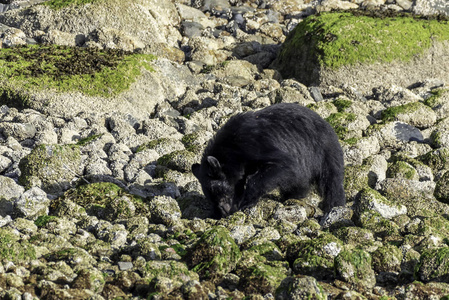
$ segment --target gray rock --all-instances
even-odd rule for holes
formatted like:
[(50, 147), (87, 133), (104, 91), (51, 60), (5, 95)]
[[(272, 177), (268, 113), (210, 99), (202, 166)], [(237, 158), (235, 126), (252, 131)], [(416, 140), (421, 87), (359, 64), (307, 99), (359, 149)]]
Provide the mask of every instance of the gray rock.
[(34, 187), (29, 190), (25, 191), (14, 203), (16, 211), (17, 209), (18, 214), (28, 219), (32, 219), (33, 220), (40, 216), (47, 215), (49, 211), (50, 200), (48, 199), (47, 195), (44, 191), (37, 187)]
[(17, 199), (22, 195), (25, 190), (22, 186), (18, 185), (13, 179), (3, 176), (0, 176), (0, 198), (6, 199), (8, 200), (13, 199)]
[(177, 224), (180, 220), (181, 216), (181, 211), (176, 200), (170, 197), (164, 196), (157, 196), (151, 200), (149, 204), (149, 208), (151, 215), (151, 219), (150, 221), (157, 224), (160, 223), (165, 225), (170, 226)]
[(320, 102), (324, 100), (319, 88), (317, 87), (310, 87), (309, 90), (312, 97), (316, 102)]
[[(416, 0), (412, 9), (414, 13), (418, 14), (429, 15), (440, 14), (449, 15), (449, 6), (447, 2), (443, 0)], [(406, 1), (409, 2), (411, 1)]]
[(131, 262), (122, 262), (120, 261), (117, 263), (119, 268), (121, 271), (125, 271), (129, 270), (133, 268), (133, 263)]
[(397, 216), (407, 214), (407, 209), (404, 205), (390, 201), (377, 192), (369, 189), (364, 189), (361, 193), (358, 198), (356, 210), (359, 214), (360, 213), (366, 210), (373, 210), (379, 213), (383, 218), (390, 219)]
[(320, 223), (320, 224), (323, 228), (336, 227), (350, 226), (354, 224), (351, 220), (353, 213), (352, 209), (345, 207), (334, 207), (329, 213), (324, 216)]
[(401, 147), (404, 143), (412, 141), (424, 142), (424, 138), (420, 130), (415, 127), (402, 122), (394, 121), (395, 122), (390, 122), (384, 125), (380, 125), (378, 128), (371, 131), (370, 135), (377, 137), (381, 147), (388, 147), (397, 148)]
[[(2, 44), (4, 48), (5, 47), (11, 48), (10, 47), (22, 46), (27, 44), (26, 40), (26, 36), (24, 32), (21, 30), (17, 28), (7, 28), (2, 34), (0, 40), (0, 44)], [(2, 9), (0, 6), (0, 10)]]
[(281, 220), (290, 222), (296, 224), (298, 224), (302, 222), (307, 219), (307, 210), (305, 207), (298, 205), (286, 205), (288, 206), (283, 206), (276, 209), (272, 217), (276, 220)]
[(301, 276), (289, 277), (285, 278), (281, 283), (279, 287), (276, 292), (276, 299), (282, 300), (305, 299), (311, 298), (314, 299), (327, 299), (329, 295), (321, 286), (315, 278), (310, 276)]
[(6, 138), (11, 137), (19, 141), (22, 141), (26, 139), (31, 139), (35, 136), (36, 132), (36, 128), (32, 124), (26, 123), (13, 123), (3, 122), (0, 126), (0, 131)]
[(240, 245), (252, 237), (256, 234), (256, 230), (255, 230), (253, 225), (235, 225), (230, 231), (230, 235), (235, 241), (238, 245)]
[(182, 30), (183, 36), (185, 36), (189, 38), (197, 36), (202, 36), (202, 33), (204, 29), (204, 27), (199, 23), (191, 21), (184, 21), (180, 24), (182, 25)]
[(75, 147), (54, 145), (42, 145), (33, 149), (32, 152), (25, 157), (20, 162), (19, 167), (21, 171), (21, 176), (18, 180), (27, 187), (38, 186), (48, 193), (59, 194), (69, 188), (74, 180), (81, 174), (82, 166), (79, 148)]

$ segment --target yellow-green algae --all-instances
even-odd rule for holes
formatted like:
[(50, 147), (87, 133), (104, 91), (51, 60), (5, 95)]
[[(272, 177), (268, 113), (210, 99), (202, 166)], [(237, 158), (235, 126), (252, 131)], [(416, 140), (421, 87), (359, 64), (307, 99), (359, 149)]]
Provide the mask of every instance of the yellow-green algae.
[(94, 48), (86, 48), (52, 45), (32, 45), (0, 49), (0, 82), (8, 82), (0, 90), (0, 104), (12, 105), (8, 102), (17, 102), (26, 108), (30, 98), (30, 92), (46, 89), (51, 89), (61, 92), (79, 91), (88, 96), (99, 96), (110, 97), (128, 89), (140, 74), (143, 68), (152, 72), (151, 61), (155, 59), (154, 55), (128, 53), (120, 50), (101, 50)]
[(80, 6), (91, 3), (97, 2), (100, 0), (51, 0), (43, 3), (43, 5), (45, 5), (51, 8), (52, 9), (56, 10), (71, 6)]
[(342, 249), (343, 245), (342, 241), (333, 235), (328, 233), (324, 233), (318, 237), (310, 240), (301, 241), (290, 246), (287, 251), (287, 257), (292, 263), (293, 270), (296, 274), (309, 275), (322, 279), (325, 278), (329, 278), (333, 276), (334, 258), (329, 252), (324, 250), (327, 246), (331, 246), (336, 249)]
[(197, 272), (201, 278), (216, 280), (234, 269), (241, 257), (241, 253), (239, 248), (227, 229), (221, 226), (215, 226), (204, 233), (195, 245), (187, 254), (188, 263), (194, 272)]
[(419, 102), (414, 102), (412, 103), (408, 103), (408, 104), (390, 107), (382, 111), (381, 116), (382, 121), (385, 122), (398, 120), (398, 115), (412, 113), (417, 110), (421, 108), (421, 109), (428, 110), (429, 112), (433, 111), (430, 108)]
[(12, 229), (4, 228), (0, 228), (0, 257), (4, 260), (8, 260), (13, 262), (17, 264), (24, 263), (28, 262), (29, 260), (36, 259), (36, 253), (34, 248), (29, 242), (22, 240), (14, 233)]
[(71, 189), (66, 192), (63, 197), (76, 203), (84, 207), (88, 205), (96, 204), (103, 206), (109, 202), (113, 200), (121, 197), (126, 196), (132, 199), (135, 204), (142, 204), (143, 200), (137, 196), (129, 194), (122, 188), (113, 183), (109, 182), (99, 182), (97, 183), (92, 183), (79, 186), (75, 189)]
[(419, 180), (418, 175), (416, 169), (408, 163), (403, 161), (397, 161), (389, 165), (389, 166), (386, 173), (387, 178), (393, 178), (397, 177), (406, 179), (411, 180)]
[(40, 216), (35, 220), (34, 224), (38, 227), (45, 227), (48, 223), (53, 221), (57, 219), (57, 217), (56, 216), (42, 215), (44, 216)]
[(359, 12), (330, 12), (311, 16), (307, 18), (296, 27), (288, 38), (281, 53), (281, 57), (288, 57), (306, 44), (309, 48), (308, 59), (313, 59), (322, 66), (336, 68), (346, 65), (352, 65), (357, 63), (388, 62), (395, 60), (407, 61), (429, 49), (434, 41), (449, 40), (449, 25), (447, 21), (420, 18), (410, 15), (405, 15), (386, 17), (369, 16)]
[(356, 114), (343, 112), (337, 112), (339, 113), (334, 113), (329, 116), (329, 117), (325, 119), (334, 129), (339, 139), (344, 140), (349, 130), (347, 127), (348, 124), (356, 120), (357, 118)]
[(59, 180), (71, 180), (79, 167), (81, 158), (81, 153), (78, 145), (47, 145), (43, 144), (36, 147), (26, 156), (19, 162), (19, 169), (21, 170), (21, 174), (19, 178), (19, 183), (27, 188), (30, 188), (34, 179), (38, 178), (42, 183), (42, 188), (47, 192), (58, 192)]
[(438, 248), (428, 249), (424, 250), (420, 257), (420, 261), (417, 265), (415, 271), (415, 276), (421, 280), (425, 282), (432, 281), (438, 281), (447, 282), (449, 279), (449, 247)]

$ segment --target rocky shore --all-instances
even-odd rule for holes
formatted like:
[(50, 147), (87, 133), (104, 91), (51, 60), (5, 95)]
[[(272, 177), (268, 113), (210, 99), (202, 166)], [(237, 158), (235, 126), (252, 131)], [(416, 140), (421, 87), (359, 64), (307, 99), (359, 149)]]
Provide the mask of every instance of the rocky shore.
[[(272, 65), (289, 33), (308, 16), (333, 10), (373, 9), (383, 18), (393, 11), (432, 15), (449, 11), (442, 1), (373, 0), (359, 1), (269, 1), (177, 1), (137, 0), (127, 3), (111, 0), (81, 1), (65, 6), (64, 1), (10, 1), (0, 1), (0, 105), (0, 298), (5, 299), (396, 299), (446, 299), (449, 294), (449, 117), (449, 91), (441, 78), (424, 77), (410, 85), (380, 84), (368, 90), (352, 84), (308, 86), (292, 78), (284, 78)], [(210, 219), (212, 208), (190, 170), (215, 132), (233, 114), (284, 102), (295, 102), (315, 110), (333, 126), (344, 150), (346, 207), (338, 207), (325, 216), (319, 208), (320, 197), (313, 192), (306, 198), (277, 202), (276, 190), (254, 207), (220, 220)]]

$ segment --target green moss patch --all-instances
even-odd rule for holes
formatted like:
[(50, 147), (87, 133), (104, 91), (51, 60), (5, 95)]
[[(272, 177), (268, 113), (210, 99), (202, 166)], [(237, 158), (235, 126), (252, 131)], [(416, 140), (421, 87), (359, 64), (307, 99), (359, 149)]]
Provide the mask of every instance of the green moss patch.
[[(136, 196), (129, 194), (123, 189), (113, 183), (107, 182), (101, 182), (83, 185), (73, 189), (68, 190), (63, 196), (55, 200), (51, 206), (52, 211), (56, 211), (63, 206), (65, 201), (69, 200), (86, 209), (87, 213), (91, 215), (96, 215), (106, 219), (127, 218), (135, 216), (135, 211), (136, 211), (144, 215), (148, 213), (148, 206), (144, 203), (142, 199)], [(131, 209), (132, 205), (136, 208)]]
[(351, 251), (342, 251), (335, 259), (335, 268), (337, 273), (341, 278), (347, 282), (360, 286), (367, 287), (373, 287), (375, 284), (375, 276), (374, 272), (371, 268), (372, 259), (369, 253), (361, 249), (355, 249)]
[(217, 226), (205, 232), (200, 239), (190, 251), (186, 254), (188, 265), (204, 279), (209, 279), (216, 280), (234, 269), (241, 257), (241, 253), (239, 248), (227, 229), (221, 226)]
[(327, 233), (310, 240), (301, 241), (289, 247), (287, 251), (287, 255), (288, 259), (292, 264), (293, 269), (296, 274), (306, 275), (310, 275), (320, 279), (333, 278), (334, 258), (342, 248), (343, 244), (337, 237)]
[(326, 120), (334, 129), (339, 138), (339, 139), (344, 140), (346, 135), (349, 131), (347, 127), (348, 124), (356, 120), (357, 118), (356, 114), (343, 112), (337, 112), (339, 113), (334, 113), (329, 116)]
[(34, 222), (36, 226), (41, 227), (45, 227), (48, 223), (53, 221), (59, 218), (55, 216), (43, 215), (45, 216), (39, 216)]
[(439, 100), (444, 93), (447, 92), (447, 89), (439, 88), (440, 89), (435, 89), (431, 91), (431, 96), (426, 99), (425, 98), (424, 104), (432, 108), (436, 106), (439, 101)]
[(381, 117), (384, 122), (392, 121), (396, 120), (397, 115), (411, 112), (419, 108), (422, 104), (418, 102), (413, 102), (415, 103), (411, 103), (403, 105), (398, 106), (390, 107), (383, 111), (382, 112)]
[[(128, 89), (141, 73), (141, 68), (152, 70), (150, 63), (155, 57), (151, 55), (132, 54), (119, 50), (100, 50), (93, 48), (85, 48), (51, 45), (34, 45), (4, 49), (0, 49), (0, 79), (7, 80), (13, 79), (13, 85), (29, 91), (51, 88), (60, 92), (79, 91), (90, 96), (111, 96)], [(21, 103), (26, 103), (21, 94), (0, 90), (0, 104), (5, 104), (15, 98), (19, 98)]]
[(448, 282), (449, 278), (449, 247), (443, 247), (441, 248), (437, 248), (424, 250), (420, 258), (420, 261), (416, 268), (416, 274), (419, 279), (425, 282), (431, 281), (435, 281)]
[(344, 99), (336, 99), (333, 103), (337, 109), (338, 111), (338, 112), (342, 113), (343, 112), (352, 105), (352, 101)]
[(11, 261), (15, 263), (24, 263), (28, 261), (36, 258), (36, 253), (34, 247), (30, 243), (25, 241), (21, 241), (18, 236), (7, 229), (1, 228), (0, 231), (0, 256), (2, 259)]
[(448, 169), (449, 167), (449, 149), (447, 148), (441, 148), (439, 149), (430, 151), (427, 153), (418, 157), (418, 159), (431, 168), (435, 172), (440, 171), (438, 170)]
[(58, 194), (69, 187), (72, 180), (79, 171), (79, 167), (81, 162), (81, 156), (79, 147), (75, 145), (39, 145), (20, 161), (19, 166), (21, 173), (19, 179), (19, 183), (27, 188), (32, 187), (35, 183), (39, 182), (42, 189), (48, 193), (53, 193)]
[(80, 6), (91, 3), (98, 2), (98, 0), (51, 0), (43, 3), (43, 5), (45, 5), (55, 10), (61, 9), (70, 6)]
[(430, 47), (433, 41), (449, 40), (449, 24), (445, 21), (419, 19), (407, 15), (387, 17), (382, 17), (363, 15), (355, 15), (350, 12), (337, 12), (335, 13), (324, 13), (308, 17), (296, 27), (287, 40), (283, 49), (281, 55), (287, 57), (304, 45), (310, 45), (309, 56), (321, 65), (333, 68), (360, 63), (384, 62), (388, 63), (394, 60), (408, 61), (416, 55), (420, 54)]

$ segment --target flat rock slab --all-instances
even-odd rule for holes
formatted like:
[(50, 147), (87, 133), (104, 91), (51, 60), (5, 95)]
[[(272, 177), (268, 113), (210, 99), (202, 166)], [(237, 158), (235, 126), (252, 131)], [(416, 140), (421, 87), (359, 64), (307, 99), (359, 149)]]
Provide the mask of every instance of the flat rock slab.
[(428, 78), (438, 78), (448, 83), (449, 77), (449, 25), (448, 21), (403, 14), (389, 15), (376, 14), (354, 11), (350, 12), (324, 13), (308, 17), (293, 30), (286, 40), (278, 58), (273, 65), (286, 78), (294, 77), (306, 85), (326, 86), (330, 85), (339, 86), (345, 84), (356, 87), (362, 92), (370, 92), (372, 88), (381, 85), (395, 84), (405, 87)]

